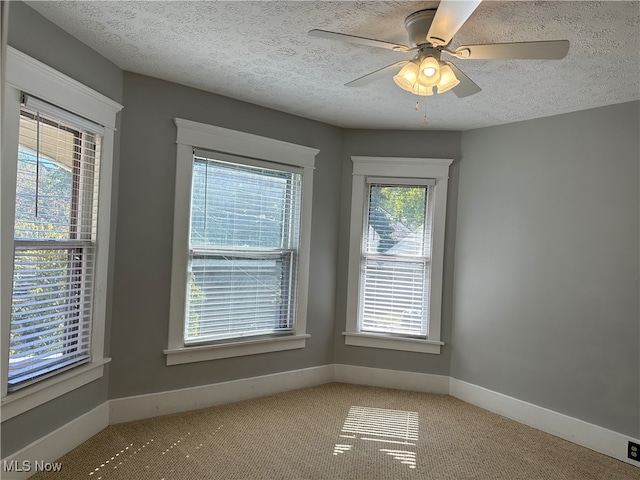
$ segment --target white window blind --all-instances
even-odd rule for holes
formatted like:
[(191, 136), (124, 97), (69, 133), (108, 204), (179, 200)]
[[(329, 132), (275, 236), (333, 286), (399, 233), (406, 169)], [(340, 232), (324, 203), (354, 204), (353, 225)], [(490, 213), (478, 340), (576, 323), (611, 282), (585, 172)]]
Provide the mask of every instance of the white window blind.
[(299, 169), (232, 157), (210, 152), (198, 151), (194, 154), (191, 197), (190, 252), (188, 270), (188, 293), (184, 335), (186, 345), (236, 338), (292, 332), (294, 327), (297, 264), (299, 241), (302, 175)]
[(27, 98), (20, 114), (14, 233), (14, 264), (9, 353), (8, 390), (12, 391), (90, 360), (90, 347), (99, 167), (101, 137), (93, 123), (41, 101)]
[(366, 208), (362, 263), (361, 299), (359, 303), (359, 330), (363, 332), (383, 333), (422, 338), (427, 336), (428, 326), (431, 242), (431, 182), (384, 180), (371, 177), (368, 181), (368, 200)]

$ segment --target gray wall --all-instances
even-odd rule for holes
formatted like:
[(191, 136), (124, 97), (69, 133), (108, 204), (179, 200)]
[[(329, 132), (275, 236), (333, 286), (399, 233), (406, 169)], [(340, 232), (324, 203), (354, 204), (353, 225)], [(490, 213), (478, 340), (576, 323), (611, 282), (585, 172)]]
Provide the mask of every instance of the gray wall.
[[(121, 159), (114, 298), (111, 348), (112, 358), (109, 393), (112, 398), (212, 383), (332, 363), (335, 299), (335, 287), (340, 200), (340, 180), (342, 156), (342, 130), (320, 123), (144, 76), (124, 73), (124, 110), (122, 124)], [(311, 336), (304, 349), (166, 367), (163, 351), (167, 346), (176, 151), (174, 117), (182, 118), (268, 137), (320, 149), (314, 174), (314, 187), (307, 331)]]
[(123, 86), (122, 71), (114, 64), (42, 16), (24, 3), (17, 1), (10, 1), (9, 20), (8, 44), (26, 54), (71, 77), (89, 87), (120, 103), (121, 103)]
[(462, 133), (455, 262), (455, 292), (451, 366), (451, 376), (638, 438), (639, 434), (639, 244), (639, 106), (636, 102)]
[[(334, 362), (337, 363), (415, 372), (448, 375), (449, 371), (451, 349), (450, 345), (453, 290), (453, 259), (455, 234), (458, 181), (458, 168), (457, 161), (460, 157), (461, 132), (437, 131), (402, 131), (346, 130), (345, 135), (342, 174), (342, 206), (340, 221), (340, 248), (338, 264), (336, 319), (336, 328), (334, 332), (335, 351)], [(362, 347), (346, 346), (342, 333), (345, 329), (346, 315), (349, 233), (352, 178), (352, 165), (351, 156), (362, 156), (447, 158), (456, 160), (450, 168), (450, 176), (448, 190), (443, 288), (442, 335), (445, 345), (441, 350), (441, 354), (437, 355)]]
[[(94, 89), (117, 102), (122, 103), (122, 90), (123, 86), (122, 71), (116, 66), (21, 2), (9, 2), (9, 20), (8, 44)], [(2, 423), (1, 456), (3, 458), (53, 430), (108, 400), (108, 374), (103, 378), (16, 417)], [(115, 229), (116, 220), (115, 215), (112, 219), (111, 234), (112, 240), (109, 261), (109, 285), (107, 291), (107, 316), (105, 349), (107, 356), (109, 352), (109, 328), (110, 328)], [(112, 187), (112, 210), (115, 214), (117, 202), (117, 175), (119, 163), (119, 132), (116, 132), (114, 154), (114, 181)]]

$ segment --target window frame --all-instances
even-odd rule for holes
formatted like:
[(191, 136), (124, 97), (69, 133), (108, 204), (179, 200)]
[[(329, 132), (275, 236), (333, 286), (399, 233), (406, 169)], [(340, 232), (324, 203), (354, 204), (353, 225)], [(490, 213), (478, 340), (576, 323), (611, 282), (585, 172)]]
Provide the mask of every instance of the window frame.
[[(359, 330), (363, 333), (384, 334), (407, 338), (416, 338), (423, 339), (426, 335), (427, 329), (423, 332), (403, 333), (380, 329), (375, 331), (372, 324), (368, 329), (363, 304), (368, 295), (367, 282), (367, 275), (369, 262), (380, 262), (389, 265), (401, 265), (405, 267), (409, 265), (423, 269), (422, 277), (425, 281), (421, 288), (422, 292), (423, 305), (428, 304), (429, 294), (428, 287), (430, 283), (431, 255), (431, 242), (426, 244), (426, 234), (431, 240), (431, 219), (433, 199), (433, 187), (435, 183), (432, 179), (403, 179), (365, 176), (366, 180), (365, 204), (363, 214), (363, 245), (361, 251), (361, 276), (362, 282), (359, 294), (360, 300), (358, 311), (358, 320)], [(396, 255), (371, 251), (371, 246), (369, 242), (372, 227), (371, 212), (372, 189), (380, 187), (419, 188), (424, 189), (424, 226), (421, 245), (424, 250), (420, 253), (415, 252)], [(375, 283), (374, 279), (377, 271), (374, 266), (370, 279)], [(421, 328), (426, 327), (425, 322), (420, 321)], [(375, 314), (382, 314), (380, 311)]]
[[(439, 354), (443, 343), (441, 339), (441, 312), (447, 191), (449, 171), (452, 159), (352, 156), (353, 168), (347, 292), (346, 327), (343, 333), (346, 345), (397, 350), (433, 354)], [(436, 181), (433, 187), (431, 272), (428, 331), (425, 339), (383, 333), (361, 332), (359, 326), (359, 307), (362, 277), (363, 241), (368, 189), (367, 177), (379, 177), (392, 184), (396, 180), (399, 186), (408, 178)]]
[[(299, 222), (292, 228), (288, 228), (282, 239), (286, 239), (286, 244), (266, 249), (255, 246), (250, 247), (210, 246), (203, 244), (194, 244), (191, 229), (189, 245), (189, 258), (193, 274), (193, 262), (195, 257), (210, 257), (229, 256), (257, 261), (269, 259), (282, 258), (290, 274), (282, 277), (283, 283), (283, 291), (293, 291), (294, 296), (287, 303), (288, 318), (295, 317), (295, 302), (297, 289), (296, 274), (291, 268), (294, 264), (297, 268), (299, 245)], [(231, 165), (235, 164), (257, 169), (266, 169), (292, 175), (297, 175), (300, 179), (300, 188), (291, 191), (298, 190), (301, 198), (303, 172), (302, 168), (282, 164), (276, 165), (272, 163), (199, 149), (195, 149), (193, 162), (196, 163), (196, 157), (214, 163)], [(293, 329), (287, 328), (279, 332), (266, 333), (259, 335), (240, 335), (226, 338), (198, 339), (192, 339), (188, 341), (185, 334), (185, 345), (193, 346), (232, 341), (243, 338), (254, 339), (259, 336), (272, 335), (289, 335)], [(283, 199), (287, 204), (286, 210), (301, 213), (301, 208), (295, 201), (290, 202)], [(191, 207), (189, 212), (191, 219), (191, 227), (193, 227), (193, 199), (190, 194)], [(185, 312), (185, 322), (188, 317), (189, 312)], [(292, 241), (296, 243), (292, 248)], [(184, 302), (188, 306), (190, 302)], [(288, 262), (284, 259), (288, 258)]]
[[(176, 145), (177, 143), (172, 265), (168, 341), (168, 347), (162, 351), (166, 356), (166, 365), (173, 365), (293, 349), (304, 348), (309, 337), (306, 331), (306, 323), (310, 250), (313, 173), (317, 149), (233, 130), (183, 119), (175, 118), (174, 122), (177, 128)], [(185, 346), (184, 338), (187, 285), (187, 268), (189, 256), (189, 237), (193, 155), (194, 149), (203, 149), (234, 156), (266, 162), (277, 168), (278, 165), (302, 168), (302, 198), (297, 280), (296, 319), (292, 335), (254, 338), (247, 337), (222, 341), (204, 345)]]
[[(70, 209), (67, 213), (69, 222), (65, 238), (50, 236), (40, 238), (22, 230), (14, 236), (14, 283), (18, 258), (30, 258), (34, 262), (41, 253), (31, 258), (28, 252), (34, 250), (57, 252), (63, 257), (80, 256), (80, 260), (69, 260), (70, 265), (64, 269), (67, 282), (56, 290), (56, 295), (69, 294), (74, 291), (70, 284), (75, 283), (76, 301), (64, 316), (65, 330), (68, 343), (63, 341), (65, 352), (61, 358), (39, 368), (40, 374), (27, 373), (24, 380), (12, 384), (9, 378), (7, 391), (11, 393), (89, 362), (91, 358), (91, 306), (94, 298), (93, 275), (95, 260), (96, 238), (95, 234), (97, 193), (100, 159), (97, 153), (104, 134), (103, 127), (73, 116), (66, 111), (60, 110), (31, 96), (23, 95), (25, 106), (19, 111), (21, 129), (25, 125), (27, 137), (32, 139), (23, 120), (34, 122), (31, 126), (38, 130), (41, 125), (56, 129), (56, 133), (44, 134), (44, 138), (50, 138), (60, 132), (72, 135), (70, 171), (71, 176), (69, 197)], [(70, 358), (73, 351), (79, 352), (77, 359)], [(26, 321), (25, 317), (18, 313), (20, 323)], [(77, 325), (76, 334), (71, 333), (73, 324)], [(19, 197), (16, 191), (16, 210), (18, 210)], [(55, 323), (63, 323), (57, 315)], [(18, 164), (20, 164), (20, 152), (18, 148)], [(12, 308), (16, 305), (14, 295)], [(41, 349), (43, 345), (39, 344), (36, 350)], [(21, 182), (17, 178), (16, 187)], [(93, 142), (94, 137), (101, 140)], [(10, 337), (10, 349), (13, 344)], [(41, 152), (44, 158), (48, 155)]]
[[(2, 154), (1, 217), (0, 227), (2, 261), (0, 272), (1, 335), (2, 339), (0, 366), (1, 400), (3, 421), (13, 417), (80, 387), (103, 376), (104, 365), (111, 360), (104, 355), (106, 308), (106, 292), (108, 287), (109, 247), (111, 216), (111, 193), (116, 115), (124, 107), (116, 102), (71, 78), (11, 47), (7, 47), (5, 90), (2, 106)], [(101, 149), (96, 250), (94, 269), (94, 294), (92, 315), (90, 361), (86, 364), (65, 371), (10, 393), (7, 390), (13, 268), (15, 204), (17, 169), (17, 162), (7, 160), (17, 158), (21, 96), (23, 92), (50, 103), (105, 127)]]

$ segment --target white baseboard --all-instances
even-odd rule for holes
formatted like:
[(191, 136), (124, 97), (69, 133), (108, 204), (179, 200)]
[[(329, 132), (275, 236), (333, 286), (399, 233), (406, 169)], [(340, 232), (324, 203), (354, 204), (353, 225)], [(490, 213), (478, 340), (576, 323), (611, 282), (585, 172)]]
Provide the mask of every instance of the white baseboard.
[(401, 371), (348, 365), (336, 364), (334, 367), (334, 381), (338, 382), (398, 389), (430, 393), (445, 394), (449, 393), (449, 377), (440, 375)]
[[(334, 381), (338, 382), (450, 395), (477, 406), (638, 467), (639, 463), (626, 458), (628, 441), (640, 442), (636, 439), (536, 405), (456, 379), (446, 376), (337, 364), (332, 364), (208, 385), (110, 400), (95, 408), (4, 459), (3, 462), (18, 462), (12, 465), (22, 466), (28, 460), (33, 469), (35, 461), (53, 462), (109, 425), (161, 415), (186, 411), (329, 383)], [(2, 478), (19, 480), (27, 478), (35, 472), (2, 472)]]
[(110, 400), (110, 423), (113, 424), (168, 414), (198, 409), (221, 404), (250, 399), (296, 389), (319, 385), (333, 381), (333, 364), (260, 376), (208, 385)]
[(633, 438), (575, 418), (475, 385), (451, 377), (449, 391), (450, 395), (469, 403), (545, 432), (625, 462), (640, 468), (640, 463), (627, 459), (627, 449), (628, 441), (639, 443), (638, 439)]
[[(109, 407), (107, 401), (34, 442), (2, 460), (2, 471), (0, 475), (2, 479), (18, 480), (25, 479), (36, 473), (36, 461), (40, 465), (44, 462), (54, 462), (59, 458), (105, 428), (109, 425)], [(14, 467), (11, 472), (6, 470), (10, 464), (23, 471), (17, 471)], [(64, 464), (61, 469), (64, 471)]]

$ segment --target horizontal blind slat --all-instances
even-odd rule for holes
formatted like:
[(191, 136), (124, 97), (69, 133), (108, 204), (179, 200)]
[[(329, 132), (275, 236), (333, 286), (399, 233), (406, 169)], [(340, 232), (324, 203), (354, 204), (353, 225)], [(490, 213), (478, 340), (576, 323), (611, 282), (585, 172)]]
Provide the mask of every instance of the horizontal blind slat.
[(79, 342), (77, 337), (81, 334), (76, 330), (68, 329), (61, 332), (57, 330), (50, 330), (39, 336), (46, 335), (47, 343), (43, 343), (39, 337), (36, 341), (36, 334), (29, 335), (22, 338), (25, 342), (15, 349), (18, 353), (27, 352), (30, 358), (39, 358), (45, 355), (38, 355), (38, 352), (51, 352), (58, 351), (68, 346), (75, 348), (87, 342)]
[[(35, 381), (48, 378), (54, 373), (60, 373), (74, 367), (88, 362), (91, 358), (86, 354), (78, 354), (76, 355), (69, 355), (55, 361), (49, 359), (34, 365), (30, 365), (29, 368), (17, 369), (15, 374), (9, 382), (10, 386), (8, 390), (12, 391), (18, 386), (24, 385), (27, 386)], [(37, 371), (38, 375), (34, 376), (32, 371)]]

